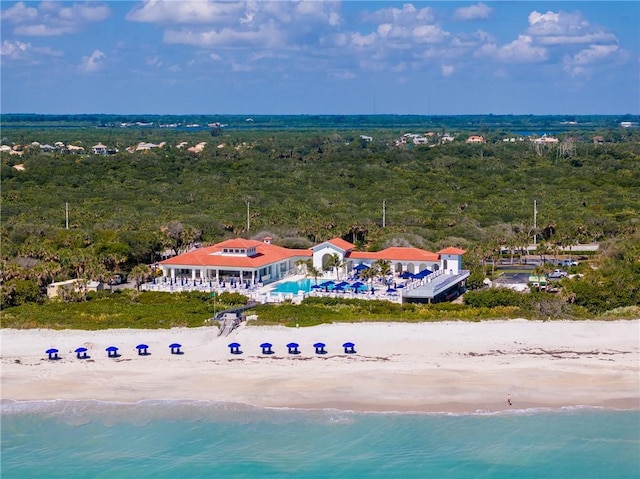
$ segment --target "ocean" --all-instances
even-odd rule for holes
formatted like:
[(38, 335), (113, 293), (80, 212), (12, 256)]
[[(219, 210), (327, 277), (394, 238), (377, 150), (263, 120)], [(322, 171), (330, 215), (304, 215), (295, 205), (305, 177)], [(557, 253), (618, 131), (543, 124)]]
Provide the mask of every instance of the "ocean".
[(236, 404), (201, 401), (147, 401), (131, 404), (90, 401), (44, 401), (22, 402), (2, 400), (1, 475), (2, 479), (19, 478), (154, 478), (484, 478), (637, 479), (640, 475), (640, 412), (591, 408), (566, 408), (558, 410), (511, 410), (505, 413), (449, 414), (366, 413), (330, 410), (268, 409)]

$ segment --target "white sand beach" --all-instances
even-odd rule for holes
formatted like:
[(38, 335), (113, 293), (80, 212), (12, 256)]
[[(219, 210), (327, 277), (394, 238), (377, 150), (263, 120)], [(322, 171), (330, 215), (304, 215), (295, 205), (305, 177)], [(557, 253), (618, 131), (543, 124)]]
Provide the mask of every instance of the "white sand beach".
[[(306, 328), (264, 327), (244, 323), (227, 337), (218, 337), (217, 327), (146, 330), (125, 329), (101, 331), (1, 329), (1, 398), (18, 400), (91, 399), (128, 402), (168, 399), (226, 401), (273, 407), (333, 408), (366, 411), (466, 412), (582, 405), (640, 409), (640, 320), (626, 321), (538, 322), (517, 319), (508, 321), (419, 323), (357, 323), (324, 325)], [(286, 343), (299, 342), (300, 355), (288, 355)], [(313, 343), (326, 342), (327, 355), (315, 355)], [(74, 349), (86, 346), (90, 358), (77, 360)], [(262, 355), (260, 343), (272, 342), (274, 355)], [(46, 349), (58, 348), (61, 360), (47, 360)], [(170, 355), (170, 343), (181, 343), (184, 355)], [(355, 343), (356, 354), (344, 354), (342, 344), (347, 341)], [(149, 345), (149, 356), (139, 356), (135, 347), (141, 343)], [(230, 355), (228, 343), (239, 342), (242, 354)], [(119, 358), (108, 358), (104, 348), (118, 346)]]

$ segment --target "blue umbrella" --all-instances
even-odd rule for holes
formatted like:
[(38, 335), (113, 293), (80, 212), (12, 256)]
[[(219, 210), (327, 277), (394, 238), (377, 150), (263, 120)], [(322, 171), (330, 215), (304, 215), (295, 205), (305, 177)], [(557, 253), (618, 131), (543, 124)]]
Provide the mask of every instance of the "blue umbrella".
[(149, 355), (148, 350), (149, 346), (145, 344), (140, 344), (136, 346), (136, 348), (138, 351), (138, 355)]
[(48, 359), (51, 360), (55, 360), (59, 359), (58, 352), (59, 352), (58, 349), (52, 348), (49, 349), (44, 352), (47, 354), (48, 354)]
[(326, 346), (325, 343), (319, 342), (313, 344), (316, 354), (326, 354), (327, 352), (325, 349)]
[(299, 345), (300, 344), (293, 342), (286, 344), (286, 346), (289, 354), (299, 354), (299, 349), (298, 351)]
[(413, 278), (414, 276), (414, 274), (408, 271), (404, 271), (400, 274), (400, 278), (405, 279)]
[(358, 272), (371, 268), (369, 266), (362, 263), (361, 263), (357, 265), (353, 268), (353, 269)]
[(311, 286), (311, 289), (320, 289), (324, 288), (320, 285), (315, 285)]
[(106, 348), (107, 354), (108, 352), (108, 357), (115, 357), (113, 358), (119, 357), (119, 356), (118, 352), (117, 354), (118, 348), (114, 346), (110, 346)]
[(75, 354), (76, 353), (78, 359), (84, 359), (88, 358), (87, 354), (87, 350), (88, 351), (86, 347), (80, 347), (74, 350)]
[(175, 343), (173, 343), (169, 345), (169, 347), (171, 350), (171, 354), (177, 354), (179, 355), (184, 353), (179, 349), (182, 347), (181, 344)]
[(320, 284), (321, 287), (326, 288), (330, 287), (331, 286), (335, 285), (335, 282), (330, 280), (328, 281), (326, 281)]
[(240, 347), (241, 346), (239, 343), (235, 342), (231, 343), (227, 346), (230, 348), (230, 353), (233, 354), (241, 354)]
[(347, 354), (353, 354), (356, 352), (354, 348), (355, 348), (355, 344), (352, 342), (346, 342), (343, 344), (344, 352)]
[(260, 346), (262, 349), (262, 354), (273, 354), (273, 350), (271, 349), (273, 345), (271, 343), (265, 342), (266, 343), (262, 343)]

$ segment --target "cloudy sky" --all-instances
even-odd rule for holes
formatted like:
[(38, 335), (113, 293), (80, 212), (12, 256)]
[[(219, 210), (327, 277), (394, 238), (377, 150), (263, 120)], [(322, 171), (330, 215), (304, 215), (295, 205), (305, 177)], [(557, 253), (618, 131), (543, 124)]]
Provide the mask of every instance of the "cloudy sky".
[(411, 2), (361, 1), (249, 1), (167, 0), (84, 2), (48, 1), (38, 2), (1, 0), (1, 111), (42, 113), (291, 114), (609, 114), (640, 113), (640, 2), (590, 1)]

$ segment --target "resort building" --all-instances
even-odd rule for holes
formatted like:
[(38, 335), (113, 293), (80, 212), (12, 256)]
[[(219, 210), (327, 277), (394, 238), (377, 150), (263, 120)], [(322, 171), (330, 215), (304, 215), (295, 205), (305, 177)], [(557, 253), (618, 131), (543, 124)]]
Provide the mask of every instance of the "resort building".
[(157, 263), (164, 281), (169, 280), (171, 285), (178, 281), (196, 284), (237, 285), (250, 289), (278, 281), (300, 272), (300, 264), (310, 262), (322, 278), (346, 279), (356, 278), (360, 270), (372, 267), (376, 262), (387, 261), (390, 267), (389, 277), (385, 279), (390, 287), (402, 279), (402, 300), (416, 302), (437, 302), (457, 296), (463, 289), (470, 272), (463, 269), (462, 256), (466, 251), (451, 247), (435, 253), (412, 247), (392, 247), (376, 252), (355, 251), (355, 245), (340, 238), (335, 238), (321, 243), (309, 249), (289, 249), (272, 244), (268, 237), (261, 241), (238, 238), (227, 240), (208, 247), (198, 248)]

